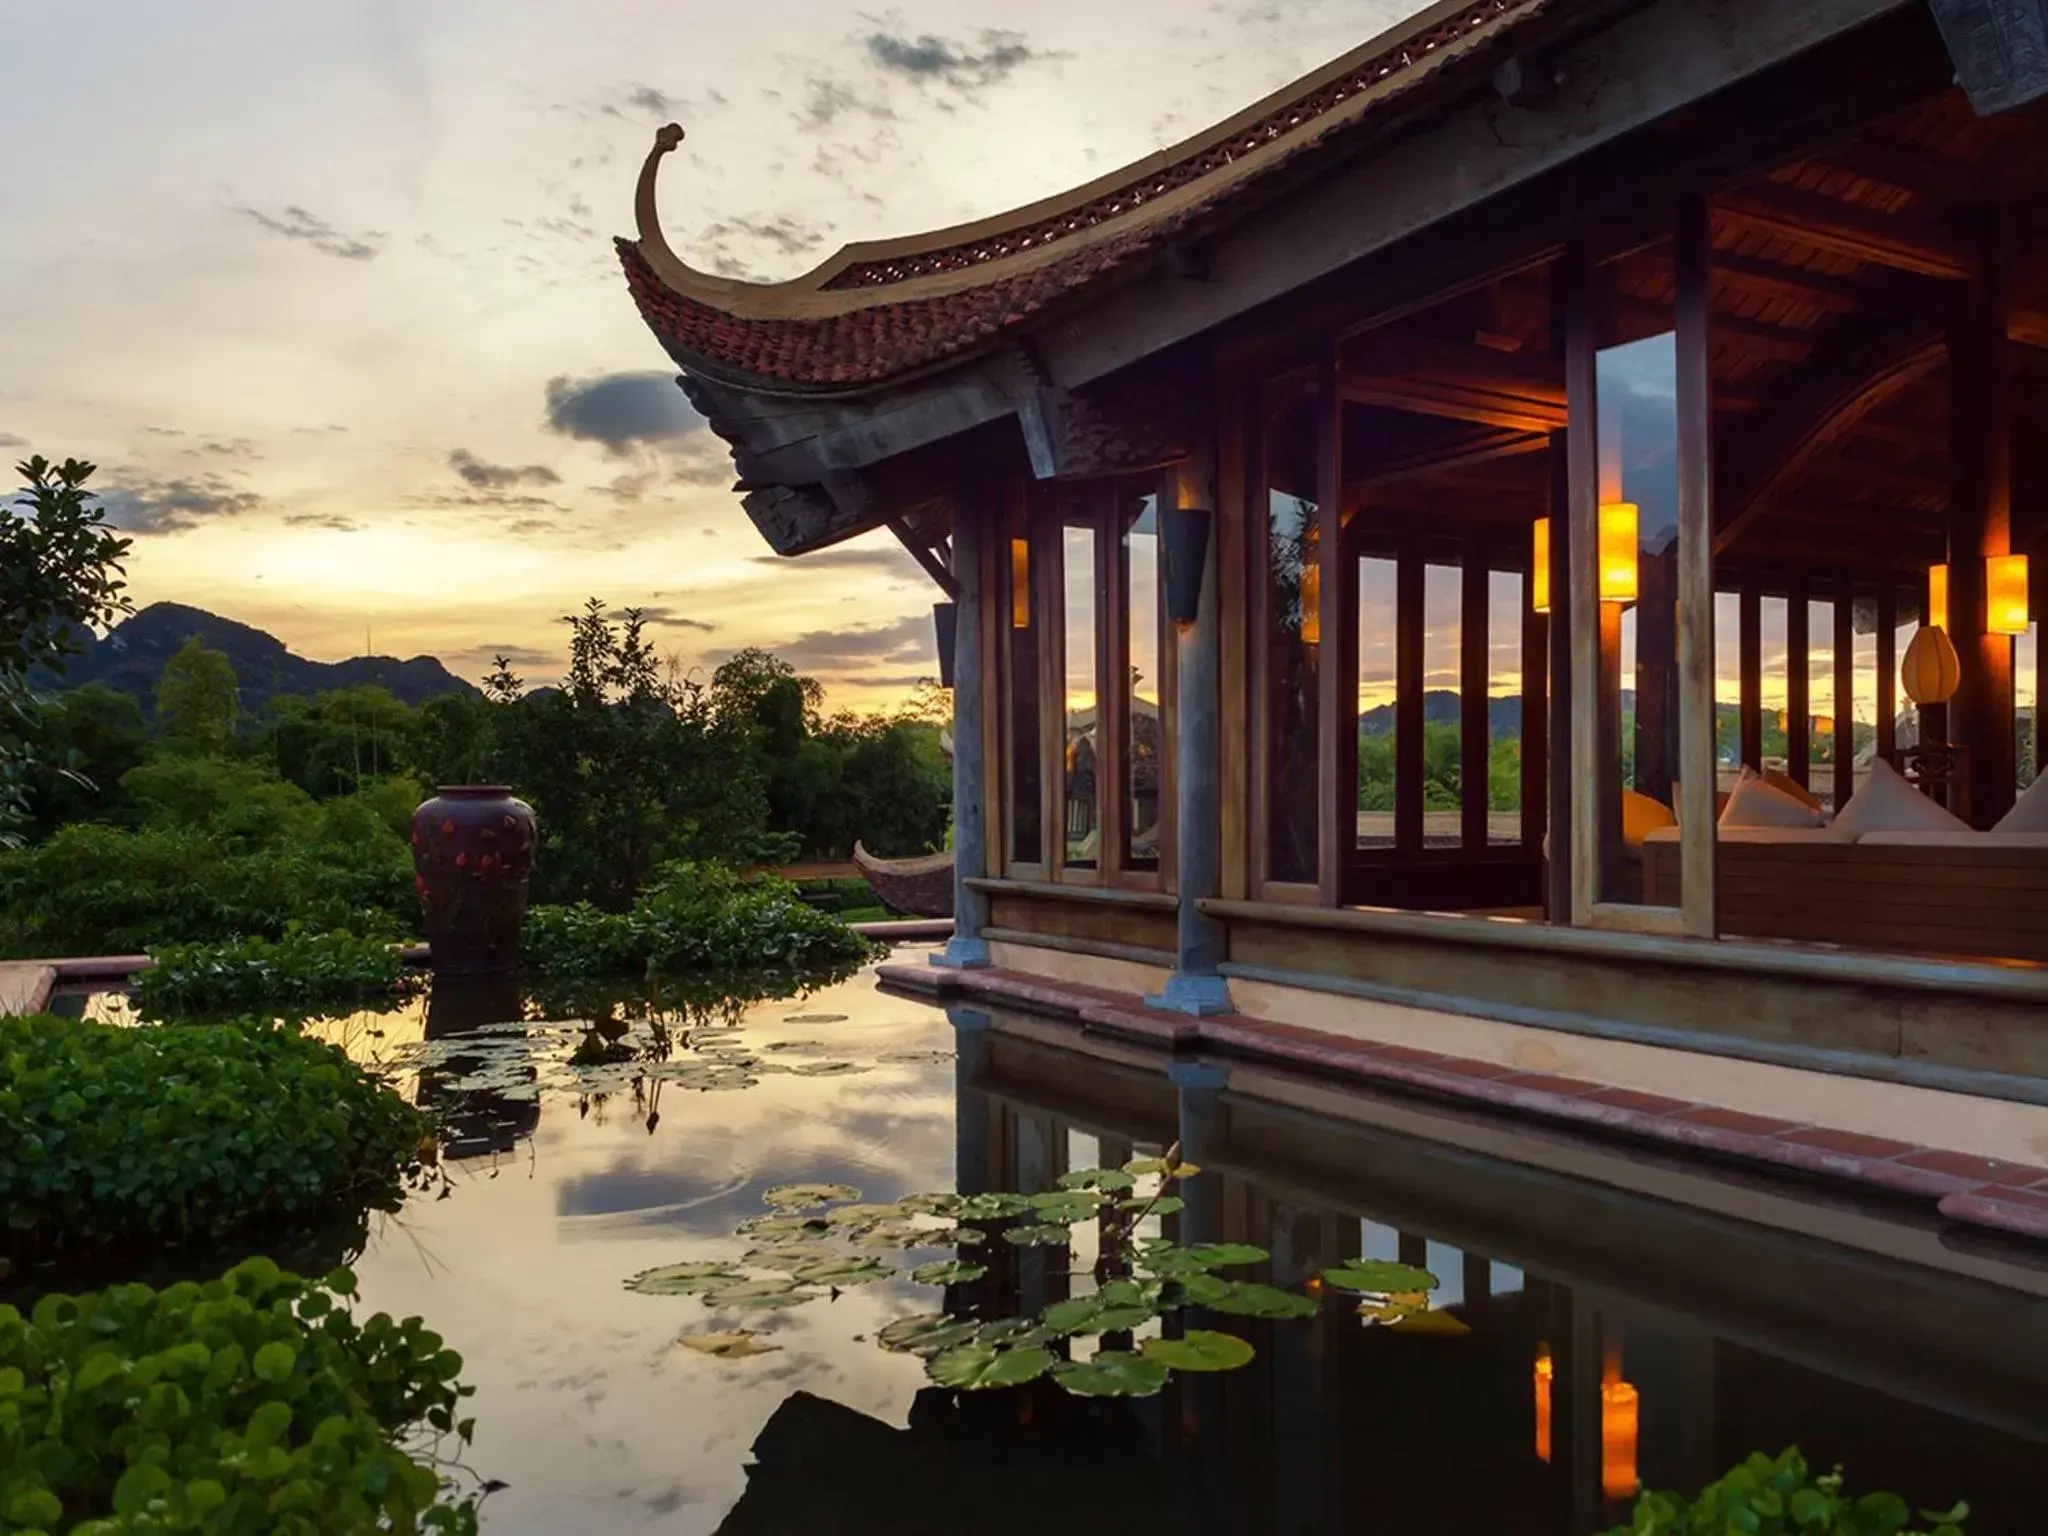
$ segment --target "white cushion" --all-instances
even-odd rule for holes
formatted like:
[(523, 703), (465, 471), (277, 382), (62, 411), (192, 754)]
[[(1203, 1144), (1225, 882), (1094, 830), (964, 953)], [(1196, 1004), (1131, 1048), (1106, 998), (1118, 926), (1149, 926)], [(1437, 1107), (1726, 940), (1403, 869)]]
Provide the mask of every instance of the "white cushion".
[(1966, 824), (1933, 799), (1919, 791), (1882, 758), (1874, 758), (1867, 781), (1859, 787), (1836, 818), (1835, 824), (1861, 834), (1914, 831), (1969, 831)]
[(2048, 833), (2048, 774), (2040, 774), (2027, 790), (2021, 794), (2013, 807), (1992, 829), (1995, 834), (2031, 833)]
[(1717, 824), (1724, 828), (1820, 828), (1827, 824), (1826, 814), (1779, 789), (1745, 765)]

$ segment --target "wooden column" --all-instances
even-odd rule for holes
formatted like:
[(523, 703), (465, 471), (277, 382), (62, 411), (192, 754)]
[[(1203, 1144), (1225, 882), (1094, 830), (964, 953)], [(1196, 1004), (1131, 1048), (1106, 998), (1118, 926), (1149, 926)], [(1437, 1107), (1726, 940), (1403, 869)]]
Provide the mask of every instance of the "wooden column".
[(1787, 773), (1797, 784), (1809, 787), (1811, 747), (1809, 598), (1803, 578), (1793, 577), (1788, 594), (1786, 634), (1787, 674)]
[(1995, 263), (1985, 262), (1984, 274), (1961, 287), (1950, 333), (1949, 631), (1961, 661), (1961, 685), (1950, 706), (1951, 739), (1969, 748), (1971, 821), (1980, 828), (1994, 824), (2014, 802), (2016, 777), (2013, 639), (1986, 633), (1984, 559), (2011, 551), (2011, 381), (2004, 309)]
[[(1553, 432), (1547, 449), (1551, 551), (1550, 604), (1547, 626), (1549, 706), (1547, 797), (1548, 878), (1546, 892), (1546, 918), (1553, 923), (1572, 923), (1575, 784), (1574, 763), (1574, 675), (1573, 644), (1568, 433)], [(1555, 334), (1564, 335), (1561, 307)]]
[(1607, 834), (1609, 806), (1618, 822), (1618, 786), (1613, 768), (1615, 743), (1611, 708), (1603, 708), (1603, 691), (1612, 681), (1602, 663), (1608, 625), (1602, 621), (1610, 607), (1598, 601), (1598, 527), (1599, 471), (1596, 440), (1599, 277), (1579, 255), (1566, 257), (1569, 302), (1565, 346), (1567, 419), (1578, 426), (1567, 439), (1568, 564), (1553, 568), (1553, 579), (1568, 585), (1571, 593), (1570, 652), (1571, 739), (1573, 760), (1570, 922), (1588, 926), (1605, 889), (1601, 861), (1617, 840)]
[[(1876, 651), (1877, 681), (1874, 712), (1877, 753), (1880, 758), (1895, 765), (1897, 746), (1896, 704), (1899, 691), (1900, 659), (1896, 653), (1897, 613), (1897, 587), (1891, 579), (1885, 578), (1879, 588), (1876, 610)], [(1849, 728), (1837, 714), (1837, 752), (1846, 738), (1839, 734)]]
[(1488, 843), (1489, 735), (1490, 576), (1483, 548), (1474, 540), (1467, 543), (1463, 554), (1461, 616), (1461, 828), (1463, 845), (1468, 857), (1483, 853)]
[(1742, 574), (1739, 598), (1739, 676), (1741, 761), (1755, 771), (1762, 772), (1761, 655), (1761, 594), (1756, 571), (1746, 569)]
[(1854, 657), (1855, 651), (1854, 618), (1855, 591), (1852, 578), (1845, 573), (1837, 582), (1834, 615), (1835, 706), (1837, 723), (1835, 774), (1835, 813), (1839, 814), (1854, 793), (1855, 734), (1854, 729), (1856, 698)]
[(1681, 834), (1681, 925), (1687, 935), (1711, 939), (1717, 932), (1716, 740), (1713, 425), (1711, 346), (1711, 220), (1705, 198), (1688, 198), (1679, 208), (1675, 231), (1676, 384), (1679, 552), (1677, 578), (1678, 764)]
[(1317, 371), (1317, 478), (1320, 653), (1318, 657), (1318, 824), (1317, 886), (1320, 905), (1337, 906), (1350, 851), (1356, 842), (1356, 778), (1357, 696), (1356, 621), (1346, 624), (1345, 542), (1342, 523), (1342, 401), (1337, 388), (1335, 341), (1324, 349)]
[(1420, 549), (1412, 536), (1403, 536), (1397, 557), (1396, 650), (1396, 733), (1395, 839), (1397, 851), (1414, 852), (1422, 848), (1424, 820), (1424, 614), (1425, 606), (1424, 565)]
[(981, 932), (987, 916), (986, 898), (967, 883), (988, 873), (985, 810), (985, 699), (996, 690), (990, 686), (994, 664), (985, 665), (983, 599), (986, 565), (983, 555), (986, 509), (970, 506), (963, 499), (954, 510), (951, 546), (952, 573), (958, 586), (954, 655), (954, 933), (945, 950), (931, 957), (932, 964), (958, 968), (989, 965), (989, 947)]
[(1521, 734), (1521, 838), (1527, 857), (1537, 858), (1546, 829), (1547, 761), (1549, 753), (1548, 679), (1549, 617), (1534, 610), (1533, 562), (1525, 567), (1522, 589), (1521, 689), (1522, 707)]

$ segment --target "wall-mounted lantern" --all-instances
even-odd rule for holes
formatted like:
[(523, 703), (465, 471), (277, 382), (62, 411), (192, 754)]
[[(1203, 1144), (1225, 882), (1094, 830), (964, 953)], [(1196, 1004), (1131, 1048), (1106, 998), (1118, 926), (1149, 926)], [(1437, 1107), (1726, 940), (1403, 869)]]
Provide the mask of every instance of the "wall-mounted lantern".
[(1551, 523), (1548, 517), (1535, 520), (1533, 527), (1531, 561), (1532, 608), (1535, 613), (1548, 614), (1551, 610)]
[(2030, 620), (2028, 595), (2029, 575), (2028, 557), (2022, 553), (1987, 558), (1985, 574), (1986, 609), (1986, 628), (1989, 633), (2008, 636), (2024, 636), (2029, 632)]
[(1209, 545), (1212, 514), (1206, 507), (1166, 507), (1160, 512), (1168, 618), (1183, 632), (1192, 627), (1197, 619)]
[(1639, 597), (1638, 551), (1639, 535), (1639, 509), (1635, 503), (1610, 502), (1600, 505), (1598, 514), (1599, 596), (1603, 603), (1632, 603)]
[(955, 649), (957, 637), (958, 608), (956, 603), (947, 601), (934, 604), (933, 611), (935, 624), (940, 683), (941, 687), (949, 690), (955, 687)]

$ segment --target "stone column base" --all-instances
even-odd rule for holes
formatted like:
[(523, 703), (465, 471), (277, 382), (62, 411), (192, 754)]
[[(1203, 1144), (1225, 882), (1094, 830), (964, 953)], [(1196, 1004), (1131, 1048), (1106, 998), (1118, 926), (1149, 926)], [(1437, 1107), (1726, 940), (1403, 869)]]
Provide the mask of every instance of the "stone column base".
[(964, 937), (955, 935), (943, 950), (928, 956), (928, 962), (931, 966), (953, 969), (987, 968), (994, 964), (987, 940), (977, 937)]
[(1198, 1017), (1230, 1013), (1234, 1010), (1226, 979), (1220, 975), (1176, 972), (1170, 976), (1162, 993), (1145, 999), (1148, 1006)]

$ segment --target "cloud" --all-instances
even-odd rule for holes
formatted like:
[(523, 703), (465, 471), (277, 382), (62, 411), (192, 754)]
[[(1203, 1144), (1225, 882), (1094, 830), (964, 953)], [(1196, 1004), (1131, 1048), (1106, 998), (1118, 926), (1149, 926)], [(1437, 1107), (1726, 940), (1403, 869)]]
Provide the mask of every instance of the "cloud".
[(798, 126), (811, 130), (823, 130), (849, 114), (862, 114), (878, 121), (894, 121), (897, 115), (887, 102), (861, 94), (837, 75), (826, 73), (809, 77), (804, 83), (805, 99), (797, 114)]
[[(786, 643), (769, 645), (770, 650), (802, 671), (835, 673), (882, 664), (904, 666), (931, 661), (935, 664), (936, 642), (933, 621), (929, 615), (914, 615), (891, 624), (805, 632)], [(720, 652), (706, 658), (715, 662), (724, 660), (732, 653)]]
[(483, 668), (494, 665), (497, 658), (502, 655), (513, 667), (552, 667), (560, 663), (560, 653), (505, 642), (497, 644), (481, 644), (460, 650), (440, 652), (443, 663), (459, 663)]
[(504, 490), (523, 485), (550, 485), (560, 483), (560, 476), (546, 465), (534, 464), (523, 466), (496, 465), (479, 459), (467, 450), (458, 448), (450, 453), (448, 463), (466, 483), (481, 490)]
[(380, 254), (385, 237), (382, 231), (366, 231), (360, 236), (346, 235), (322, 218), (297, 205), (288, 205), (275, 215), (243, 205), (237, 210), (267, 230), (286, 239), (306, 243), (325, 254), (352, 261), (368, 261)]
[(647, 605), (641, 607), (640, 611), (648, 624), (657, 627), (686, 629), (707, 633), (715, 632), (717, 626), (713, 623), (685, 615), (673, 607), (664, 605)]
[(807, 570), (838, 570), (904, 576), (923, 576), (922, 570), (906, 550), (892, 546), (834, 548), (795, 558), (771, 554), (750, 556), (749, 563), (786, 569), (797, 567)]
[(355, 519), (340, 514), (320, 513), (298, 513), (285, 516), (284, 521), (289, 526), (313, 527), (340, 532), (360, 532), (364, 525)]
[(1008, 78), (1024, 65), (1059, 57), (1033, 48), (1019, 32), (987, 28), (980, 34), (979, 49), (928, 33), (913, 38), (894, 32), (874, 32), (864, 40), (869, 62), (881, 72), (906, 78), (920, 85), (939, 83), (969, 97)]
[(707, 265), (720, 275), (758, 280), (760, 274), (736, 247), (772, 248), (780, 257), (793, 258), (815, 250), (825, 243), (827, 232), (789, 218), (754, 220), (741, 218), (720, 220), (706, 227), (696, 245)]
[(30, 445), (27, 439), (11, 433), (0, 432), (0, 449), (10, 449), (25, 448)]
[(254, 492), (234, 488), (218, 474), (157, 480), (133, 479), (109, 487), (99, 495), (110, 525), (142, 536), (186, 532), (207, 519), (240, 515), (263, 506), (262, 498)]
[(602, 443), (611, 453), (625, 455), (637, 445), (674, 441), (701, 431), (705, 424), (669, 375), (651, 372), (630, 372), (576, 379), (559, 375), (546, 384), (546, 425), (550, 430), (569, 437)]

